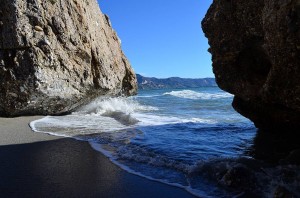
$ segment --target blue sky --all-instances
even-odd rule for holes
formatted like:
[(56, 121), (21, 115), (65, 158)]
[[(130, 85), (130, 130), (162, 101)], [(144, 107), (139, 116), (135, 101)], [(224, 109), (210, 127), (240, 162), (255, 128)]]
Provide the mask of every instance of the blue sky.
[(174, 76), (192, 78), (213, 77), (211, 62), (211, 56), (207, 51), (208, 47), (207, 40), (204, 36), (201, 27), (201, 21), (205, 14), (212, 0), (98, 0), (103, 13), (109, 15), (113, 27), (122, 41), (122, 48), (132, 65), (136, 73), (151, 77), (169, 77)]

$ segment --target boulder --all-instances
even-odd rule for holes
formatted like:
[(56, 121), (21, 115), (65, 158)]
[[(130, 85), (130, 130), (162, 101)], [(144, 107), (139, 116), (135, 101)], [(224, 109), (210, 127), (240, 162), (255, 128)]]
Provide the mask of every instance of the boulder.
[(137, 87), (135, 74), (121, 49), (121, 42), (116, 33), (112, 28), (109, 17), (101, 13), (97, 0), (2, 0), (0, 8), (0, 116), (38, 115), (53, 115), (69, 113), (81, 105), (89, 102), (99, 96), (131, 95), (136, 93)]
[(233, 106), (239, 113), (252, 120), (258, 128), (269, 130), (298, 130), (300, 126), (300, 12), (300, 0), (289, 0), (285, 1), (267, 0), (250, 1), (228, 0), (214, 0), (205, 17), (202, 22), (202, 27), (209, 41), (210, 47), (209, 51), (212, 55), (213, 65), (213, 70), (219, 87), (235, 95)]

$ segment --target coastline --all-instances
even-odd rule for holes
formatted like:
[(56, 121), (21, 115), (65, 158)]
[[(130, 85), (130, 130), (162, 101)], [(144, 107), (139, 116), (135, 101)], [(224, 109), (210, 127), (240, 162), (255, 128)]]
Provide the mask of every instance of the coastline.
[(32, 121), (41, 118), (39, 115), (34, 117), (0, 118), (0, 156), (2, 163), (0, 163), (0, 193), (1, 197), (59, 197), (122, 197), (120, 198), (155, 197), (185, 198), (195, 197), (182, 189), (153, 181), (128, 173), (112, 163), (102, 154), (94, 150), (87, 142), (79, 141), (69, 138), (63, 138), (40, 133), (33, 133), (28, 124)]

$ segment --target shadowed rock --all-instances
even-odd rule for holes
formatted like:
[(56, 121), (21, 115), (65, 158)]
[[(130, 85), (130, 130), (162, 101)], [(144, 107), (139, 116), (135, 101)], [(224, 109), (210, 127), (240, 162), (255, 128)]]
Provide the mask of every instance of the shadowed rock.
[(121, 49), (120, 39), (112, 28), (108, 16), (102, 15), (96, 0), (79, 1), (57, 0), (2, 0), (0, 8), (0, 116), (14, 116), (36, 114), (59, 114), (68, 113), (82, 104), (86, 103), (101, 95), (116, 95), (123, 94), (128, 95), (135, 94), (137, 88), (135, 75), (129, 63)]
[(217, 83), (222, 89), (236, 95), (232, 105), (238, 112), (252, 120), (258, 128), (279, 130), (284, 129), (299, 129), (300, 125), (300, 53), (300, 0), (279, 1), (269, 0), (250, 1), (226, 0), (214, 0), (202, 23), (202, 27), (211, 47), (209, 50), (212, 54), (213, 66), (213, 70), (215, 74)]

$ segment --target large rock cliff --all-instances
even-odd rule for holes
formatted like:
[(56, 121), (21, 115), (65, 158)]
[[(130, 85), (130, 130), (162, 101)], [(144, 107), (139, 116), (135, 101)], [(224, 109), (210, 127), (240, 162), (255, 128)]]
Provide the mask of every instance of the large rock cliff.
[(202, 27), (209, 40), (213, 63), (213, 70), (215, 74), (218, 85), (223, 89), (235, 95), (233, 106), (238, 112), (252, 120), (258, 128), (267, 129), (300, 129), (300, 9), (300, 0), (286, 0), (282, 1), (272, 0), (245, 1), (233, 0), (214, 0), (202, 23)]
[(0, 116), (11, 116), (41, 114), (61, 114), (70, 112), (75, 108), (101, 95), (135, 94), (137, 88), (135, 75), (129, 63), (121, 49), (121, 42), (116, 33), (112, 28), (108, 16), (102, 14), (96, 0), (2, 0), (0, 7)]

